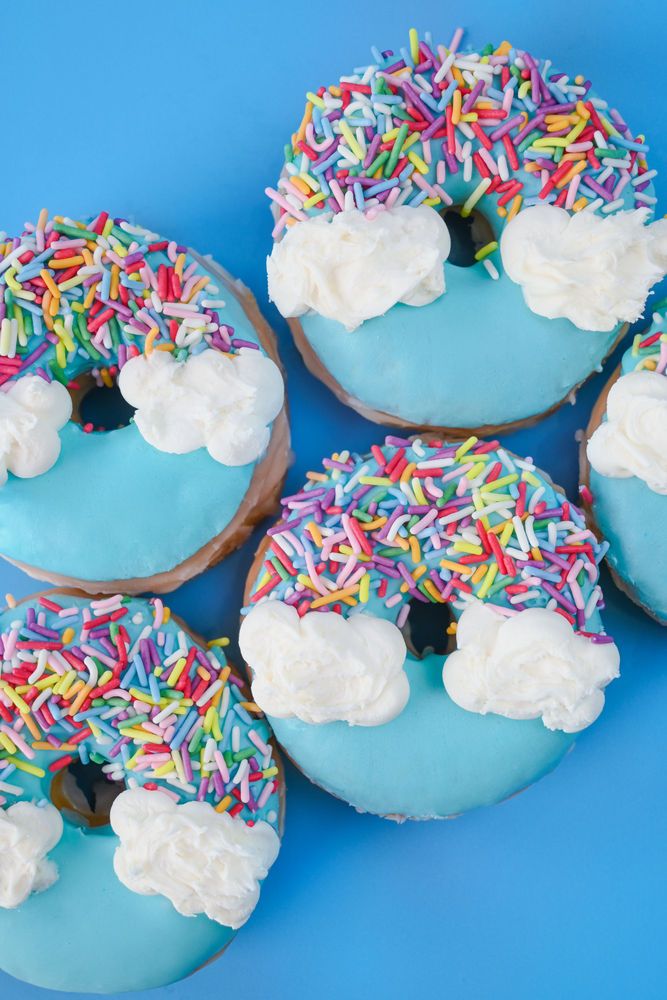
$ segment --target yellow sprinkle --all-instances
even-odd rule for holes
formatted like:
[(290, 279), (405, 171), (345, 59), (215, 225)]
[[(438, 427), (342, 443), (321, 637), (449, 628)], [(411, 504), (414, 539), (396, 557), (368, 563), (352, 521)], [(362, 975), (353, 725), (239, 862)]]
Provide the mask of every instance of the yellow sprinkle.
[(500, 543), (502, 547), (505, 547), (509, 541), (512, 535), (514, 530), (514, 526), (511, 520), (506, 522), (500, 535)]
[(180, 657), (171, 672), (167, 682), (169, 686), (174, 687), (181, 675), (185, 667), (187, 660), (185, 657)]
[(305, 200), (302, 206), (306, 209), (310, 208), (326, 200), (326, 196), (322, 191)]
[(408, 159), (415, 167), (418, 172), (423, 175), (428, 174), (428, 166), (426, 163), (415, 151), (411, 150), (408, 154)]
[(465, 573), (469, 568), (465, 566), (447, 559), (440, 560), (440, 565), (445, 568), (455, 573)]
[(410, 54), (412, 59), (415, 64), (419, 64), (420, 60), (420, 55), (418, 33), (415, 28), (410, 28), (409, 32)]
[(326, 105), (323, 99), (314, 93), (312, 92), (306, 92), (306, 99), (321, 110), (326, 110)]
[(14, 689), (14, 688), (5, 681), (0, 681), (0, 689), (3, 690), (18, 709), (21, 715), (25, 715), (30, 714), (30, 708), (27, 704)]
[(481, 181), (464, 203), (461, 209), (461, 216), (466, 217), (470, 215), (474, 207), (477, 203), (484, 195), (492, 183), (491, 177), (481, 179), (483, 180)]
[(480, 248), (475, 254), (475, 260), (480, 261), (484, 259), (492, 253), (496, 251), (499, 245), (497, 241), (493, 241)]
[(485, 576), (484, 580), (477, 593), (477, 597), (481, 599), (486, 596), (498, 572), (498, 567), (497, 563), (491, 563)]
[(18, 769), (39, 778), (44, 777), (46, 772), (41, 768), (26, 761), (18, 757), (13, 756), (6, 758)]
[(159, 768), (155, 769), (153, 773), (154, 777), (162, 777), (167, 774), (175, 770), (176, 766), (173, 760), (163, 764)]
[(359, 483), (364, 485), (381, 486), (391, 486), (392, 484), (390, 478), (375, 476), (364, 476), (359, 478)]
[[(321, 596), (311, 602), (311, 608), (315, 609), (322, 606), (352, 597), (358, 592), (359, 588), (358, 584), (351, 587), (345, 588), (324, 596)], [(358, 602), (354, 601), (355, 605)]]
[(452, 122), (455, 126), (459, 124), (461, 117), (462, 95), (461, 91), (457, 88), (454, 92), (452, 100)]
[(369, 598), (370, 588), (370, 574), (366, 572), (360, 581), (359, 592), (359, 600), (363, 603), (367, 603)]
[(410, 535), (409, 540), (409, 544), (410, 552), (412, 560), (415, 564), (419, 563), (421, 559), (421, 552), (419, 543), (417, 537), (414, 535)]
[(465, 441), (461, 445), (458, 449), (455, 454), (455, 461), (460, 462), (463, 456), (478, 442), (478, 438), (475, 436), (471, 436)]
[(588, 203), (588, 199), (584, 196), (583, 196), (578, 199), (574, 203), (572, 207), (575, 212), (581, 211)]
[(437, 590), (432, 580), (426, 580), (423, 585), (424, 588), (437, 603), (443, 603), (443, 599)]
[(219, 813), (223, 813), (227, 811), (231, 805), (233, 801), (232, 796), (226, 795), (215, 807), (215, 811)]
[(522, 474), (522, 479), (539, 489), (540, 483), (536, 476), (527, 470), (524, 470)]
[(518, 213), (521, 207), (523, 199), (522, 195), (516, 195), (512, 202), (509, 212), (507, 214), (507, 222), (511, 221)]
[(218, 637), (207, 642), (208, 648), (217, 647), (225, 647), (229, 645), (230, 641), (229, 637)]
[(416, 468), (416, 463), (409, 463), (406, 467), (401, 475), (400, 480), (401, 483), (408, 483), (410, 480)]
[(344, 137), (351, 151), (359, 160), (363, 160), (364, 154), (357, 140), (349, 126), (344, 120), (340, 120), (340, 132)]
[(453, 550), (476, 555), (482, 554), (484, 550), (481, 546), (461, 540), (457, 540), (453, 546)]
[(480, 492), (483, 493), (495, 492), (503, 486), (516, 482), (519, 478), (517, 474), (508, 474), (507, 476), (501, 477), (491, 482), (483, 483), (480, 487)]
[(4, 732), (0, 732), (0, 743), (5, 750), (10, 754), (14, 754), (17, 752), (17, 748), (15, 744), (11, 741), (10, 737)]

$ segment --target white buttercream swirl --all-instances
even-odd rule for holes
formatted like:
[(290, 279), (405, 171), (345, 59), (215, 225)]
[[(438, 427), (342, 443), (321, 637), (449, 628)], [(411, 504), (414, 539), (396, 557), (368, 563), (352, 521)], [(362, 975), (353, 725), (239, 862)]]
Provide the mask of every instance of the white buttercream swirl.
[(400, 206), (365, 214), (356, 208), (332, 216), (317, 216), (295, 224), (275, 246), (267, 262), (269, 296), (284, 317), (297, 317), (311, 310), (327, 318), (337, 320), (351, 332), (368, 319), (382, 315), (398, 302), (418, 307), (432, 302), (445, 292), (444, 262), (449, 254), (451, 243), (447, 227), (438, 213), (428, 206)]
[(541, 718), (547, 729), (576, 732), (590, 725), (599, 715), (604, 705), (603, 687), (619, 675), (619, 653), (614, 643), (595, 644), (586, 636), (578, 636), (563, 617), (549, 609), (529, 608), (507, 618), (477, 600), (465, 607), (457, 626), (457, 650), (449, 655), (443, 667), (443, 679), (446, 690), (454, 702), (466, 710), (482, 714), (493, 713), (515, 719)]
[(19, 906), (34, 892), (40, 892), (51, 886), (59, 878), (56, 864), (45, 856), (58, 844), (63, 832), (63, 822), (59, 811), (50, 803), (39, 805), (27, 802), (18, 802), (5, 809), (0, 809), (0, 908), (14, 908)]
[(21, 478), (31, 478), (42, 474), (52, 467), (60, 456), (61, 444), (58, 432), (69, 420), (72, 410), (71, 398), (66, 388), (58, 381), (48, 382), (39, 376), (27, 375), (9, 383), (0, 393), (0, 487), (6, 484), (9, 471)]
[(606, 216), (584, 211), (570, 215), (566, 210), (550, 205), (538, 205), (524, 210), (508, 223), (502, 235), (500, 247), (503, 265), (509, 277), (521, 286), (526, 303), (533, 312), (548, 318), (566, 318), (582, 330), (610, 332), (620, 323), (632, 323), (642, 316), (649, 291), (667, 272), (667, 220), (659, 220), (648, 226), (649, 209), (621, 211)]
[(247, 921), (259, 899), (260, 883), (277, 857), (280, 845), (279, 837), (268, 823), (260, 821), (251, 826), (227, 813), (219, 813), (208, 803), (192, 801), (179, 805), (162, 792), (135, 788), (123, 792), (115, 799), (111, 809), (110, 823), (121, 842), (114, 855), (114, 869), (121, 882), (132, 891), (144, 895), (161, 895), (167, 898), (178, 912), (186, 916), (205, 913), (210, 919), (236, 930)]
[(407, 649), (401, 633), (393, 623), (365, 614), (356, 614), (347, 620), (337, 613), (308, 612), (300, 618), (295, 608), (278, 601), (268, 601), (253, 608), (242, 622), (239, 638), (240, 649), (253, 674), (252, 689), (254, 700), (267, 714), (280, 718), (295, 717), (311, 725), (345, 720), (349, 725), (371, 726), (385, 724), (399, 714), (406, 705), (409, 695), (409, 682), (403, 667)]
[(592, 467), (603, 476), (615, 478), (639, 477), (656, 493), (667, 494), (667, 376), (649, 371), (634, 371), (621, 376), (613, 385), (607, 398), (606, 411), (607, 419), (600, 424), (588, 441), (587, 454)]
[(149, 355), (140, 355), (128, 360), (119, 373), (118, 386), (124, 398), (136, 409), (134, 420), (143, 438), (160, 451), (181, 454), (205, 447), (213, 459), (227, 466), (244, 465), (257, 459), (267, 447), (270, 435), (269, 423), (277, 416), (283, 403), (284, 389), (281, 373), (274, 362), (257, 350), (243, 349), (234, 358), (212, 349), (206, 349), (181, 361), (175, 360), (170, 353), (156, 350)]

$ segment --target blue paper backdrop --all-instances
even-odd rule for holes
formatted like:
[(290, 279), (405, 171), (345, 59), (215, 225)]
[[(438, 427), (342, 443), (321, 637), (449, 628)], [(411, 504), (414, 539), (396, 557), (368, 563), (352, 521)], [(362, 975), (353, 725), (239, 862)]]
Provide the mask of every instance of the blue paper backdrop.
[[(456, 24), (464, 23), (473, 45), (506, 38), (592, 77), (599, 92), (618, 105), (635, 130), (647, 130), (665, 210), (664, 0), (630, 6), (623, 0), (587, 0), (586, 4), (537, 7), (514, 0), (479, 0), (474, 6), (421, 0), (405, 9), (397, 3), (227, 2), (24, 2), (4, 5), (0, 19), (3, 156), (0, 160), (0, 227), (14, 233), (44, 205), (54, 212), (91, 214), (101, 208), (131, 217), (217, 258), (252, 287), (278, 332), (288, 372), (295, 458), (287, 486), (297, 487), (303, 472), (336, 447), (366, 448), (382, 432), (338, 404), (302, 367), (283, 322), (265, 300), (264, 257), (270, 247), (270, 221), (263, 189), (279, 172), (282, 146), (300, 116), (304, 92), (367, 60), (369, 45), (403, 45), (412, 23), (447, 42)], [(605, 713), (554, 775), (507, 804), (443, 823), (397, 825), (355, 812), (311, 786), (290, 766), (285, 844), (253, 918), (222, 959), (187, 981), (150, 995), (182, 999), (250, 997), (256, 1000), (439, 996), (458, 998), (664, 997), (665, 993), (667, 695), (666, 635), (613, 588), (607, 577), (608, 626), (621, 647), (623, 677), (610, 688)], [(171, 605), (202, 633), (235, 635), (242, 585), (254, 551), (252, 542), (225, 563), (171, 595)], [(574, 495), (577, 479), (575, 431), (584, 425), (604, 378), (598, 377), (568, 406), (536, 428), (507, 438), (511, 448), (532, 456)], [(0, 996), (9, 1000), (44, 1000), (48, 994), (0, 975)], [(28, 594), (36, 584), (4, 564), (0, 569), (0, 593)]]

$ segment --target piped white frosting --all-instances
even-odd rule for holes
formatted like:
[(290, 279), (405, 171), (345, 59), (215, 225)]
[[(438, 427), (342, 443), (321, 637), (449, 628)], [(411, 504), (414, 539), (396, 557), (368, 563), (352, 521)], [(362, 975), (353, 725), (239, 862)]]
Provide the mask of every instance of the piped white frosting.
[(356, 208), (332, 216), (317, 216), (295, 224), (275, 246), (267, 262), (269, 295), (284, 317), (295, 317), (311, 311), (338, 321), (351, 332), (368, 319), (382, 315), (398, 302), (418, 306), (432, 302), (445, 292), (444, 262), (449, 254), (451, 243), (447, 227), (438, 213), (428, 206), (399, 206), (390, 209), (364, 213)]
[(133, 418), (144, 439), (160, 451), (181, 454), (205, 447), (213, 459), (227, 466), (244, 465), (257, 459), (267, 447), (270, 435), (269, 423), (277, 416), (283, 403), (284, 391), (282, 376), (274, 362), (257, 350), (243, 348), (236, 357), (231, 357), (213, 349), (206, 349), (181, 361), (175, 360), (170, 353), (156, 350), (149, 355), (142, 354), (128, 360), (119, 373), (118, 386), (125, 400), (137, 409)]
[(596, 429), (587, 444), (587, 454), (592, 467), (603, 476), (615, 478), (639, 477), (656, 493), (667, 494), (667, 377), (651, 371), (634, 371), (621, 376), (612, 386), (607, 399), (606, 418)]
[(621, 323), (632, 323), (642, 316), (649, 291), (667, 272), (667, 220), (660, 220), (648, 225), (649, 209), (621, 211), (605, 216), (585, 211), (572, 214), (553, 205), (538, 205), (523, 210), (508, 223), (502, 234), (500, 246), (503, 265), (509, 277), (521, 286), (526, 303), (533, 312), (548, 318), (566, 318), (582, 330), (608, 332)]
[(365, 614), (356, 614), (346, 620), (340, 614), (310, 611), (300, 618), (295, 608), (278, 601), (269, 601), (255, 606), (242, 621), (239, 638), (240, 649), (253, 674), (252, 689), (254, 700), (267, 714), (280, 718), (295, 717), (312, 725), (344, 720), (350, 725), (375, 726), (388, 722), (402, 711), (409, 697), (409, 682), (403, 667), (406, 654), (405, 642), (400, 631), (393, 623)]
[(452, 700), (466, 710), (482, 714), (493, 713), (515, 719), (541, 719), (548, 729), (577, 732), (593, 723), (604, 707), (604, 687), (619, 674), (619, 653), (614, 643), (596, 644), (586, 637), (577, 635), (567, 621), (553, 610), (532, 607), (507, 618), (480, 601), (473, 601), (462, 613), (457, 626), (457, 650), (449, 655), (443, 667), (443, 683)]
[(114, 869), (121, 882), (132, 891), (144, 895), (162, 895), (168, 899), (179, 913), (188, 917), (204, 912), (210, 919), (236, 930), (247, 921), (259, 899), (260, 885), (277, 856), (280, 844), (279, 837), (270, 825), (262, 820), (251, 826), (227, 813), (217, 813), (211, 804), (195, 801), (178, 804), (162, 792), (137, 788), (123, 791), (111, 807), (110, 823), (121, 842), (114, 855)]
[(49, 803), (41, 805), (22, 801), (0, 810), (0, 908), (14, 908), (19, 906), (34, 892), (40, 892), (50, 887), (58, 878), (57, 865), (46, 856), (60, 841), (63, 831), (63, 822), (59, 811)]
[(27, 375), (9, 383), (0, 393), (0, 487), (6, 484), (9, 472), (21, 478), (33, 478), (49, 470), (56, 462), (60, 454), (61, 444), (58, 432), (69, 420), (72, 410), (71, 398), (66, 388), (57, 381), (48, 382), (39, 376)]

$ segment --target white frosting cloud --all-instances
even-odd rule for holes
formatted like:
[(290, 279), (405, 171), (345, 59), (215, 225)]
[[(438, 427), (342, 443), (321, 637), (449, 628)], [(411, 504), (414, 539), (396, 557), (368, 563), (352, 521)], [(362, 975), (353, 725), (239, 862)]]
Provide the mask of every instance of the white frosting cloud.
[(355, 209), (341, 212), (332, 217), (318, 216), (295, 224), (275, 246), (267, 262), (269, 296), (285, 318), (299, 316), (311, 310), (325, 317), (338, 320), (351, 332), (369, 318), (382, 315), (398, 302), (418, 306), (430, 303), (445, 292), (444, 262), (449, 254), (451, 243), (447, 227), (438, 213), (428, 206), (400, 206), (367, 214)]
[(481, 602), (475, 601), (466, 607), (459, 620), (457, 630), (457, 650), (446, 659), (443, 669), (444, 686), (452, 700), (466, 710), (484, 714), (491, 712), (514, 719), (532, 719), (540, 717), (547, 728), (576, 732), (590, 725), (599, 715), (604, 705), (603, 688), (619, 674), (619, 653), (613, 643), (596, 644), (586, 637), (578, 636), (562, 616), (548, 609), (530, 608), (506, 618)]
[(622, 376), (613, 384), (607, 399), (607, 419), (599, 425), (587, 444), (588, 459), (595, 470), (604, 476), (616, 478), (635, 476), (643, 480), (656, 493), (667, 494), (667, 377), (650, 371), (635, 371)]
[(253, 672), (252, 689), (254, 699), (267, 714), (281, 718), (296, 717), (305, 722), (315, 724), (344, 721), (351, 725), (373, 726), (387, 723), (402, 711), (409, 699), (409, 682), (403, 666), (407, 650), (400, 630), (391, 622), (363, 614), (357, 614), (347, 619), (336, 613), (307, 612), (301, 619), (294, 608), (278, 601), (269, 601), (255, 606), (244, 619), (240, 630), (239, 643), (242, 654)]
[(144, 895), (162, 895), (168, 899), (179, 913), (188, 917), (204, 912), (210, 919), (236, 930), (247, 921), (259, 899), (260, 883), (277, 857), (280, 845), (279, 837), (268, 823), (260, 821), (251, 826), (227, 813), (217, 813), (209, 803), (193, 802), (178, 804), (161, 792), (135, 788), (123, 792), (115, 799), (111, 809), (110, 823), (121, 842), (114, 855), (114, 869), (121, 882), (132, 891)]
[(72, 410), (71, 398), (66, 388), (56, 381), (49, 383), (39, 376), (28, 375), (11, 382), (0, 393), (0, 487), (6, 484), (8, 477), (8, 471), (21, 478), (31, 478), (42, 474), (54, 465), (60, 453), (61, 444), (58, 432), (69, 420)]
[(244, 465), (258, 458), (267, 447), (270, 435), (269, 423), (277, 416), (283, 403), (284, 389), (281, 373), (274, 362), (255, 349), (242, 349), (234, 359), (214, 349), (206, 349), (181, 361), (176, 361), (170, 353), (156, 350), (149, 355), (140, 355), (127, 361), (119, 373), (118, 385), (123, 396), (136, 410), (134, 420), (144, 439), (160, 451), (181, 454), (205, 447), (213, 459), (225, 465), (234, 466)]
[(5, 809), (0, 809), (0, 908), (14, 908), (20, 906), (32, 892), (40, 892), (51, 886), (58, 878), (57, 866), (45, 856), (60, 841), (63, 831), (63, 822), (59, 811), (52, 804), (38, 805), (27, 802), (18, 802)]
[(584, 211), (570, 215), (566, 210), (550, 205), (538, 205), (524, 210), (508, 223), (502, 235), (500, 247), (504, 268), (511, 279), (522, 286), (525, 301), (532, 311), (548, 318), (565, 318), (583, 330), (607, 332), (623, 322), (632, 323), (642, 316), (650, 288), (667, 273), (667, 221), (661, 219), (648, 226), (649, 210), (620, 211), (606, 216)]

